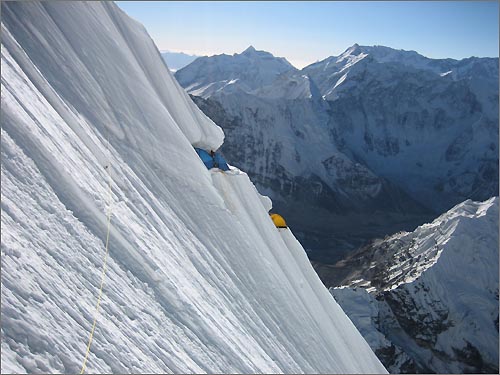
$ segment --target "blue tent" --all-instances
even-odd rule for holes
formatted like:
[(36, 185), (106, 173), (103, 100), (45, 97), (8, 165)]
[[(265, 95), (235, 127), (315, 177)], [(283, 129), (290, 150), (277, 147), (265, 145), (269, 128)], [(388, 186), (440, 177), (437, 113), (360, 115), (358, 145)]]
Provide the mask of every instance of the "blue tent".
[(227, 163), (220, 153), (216, 152), (215, 152), (213, 158), (210, 153), (204, 150), (199, 148), (195, 148), (195, 150), (200, 158), (208, 169), (215, 168), (213, 167), (218, 168), (224, 171), (228, 171), (229, 167)]
[(213, 159), (215, 163), (215, 166), (224, 171), (228, 171), (229, 169), (229, 165), (228, 167), (227, 163), (220, 153), (216, 152)]
[(202, 149), (196, 148), (195, 149), (195, 150), (200, 158), (208, 169), (210, 169), (214, 167), (214, 161), (210, 154), (206, 151)]

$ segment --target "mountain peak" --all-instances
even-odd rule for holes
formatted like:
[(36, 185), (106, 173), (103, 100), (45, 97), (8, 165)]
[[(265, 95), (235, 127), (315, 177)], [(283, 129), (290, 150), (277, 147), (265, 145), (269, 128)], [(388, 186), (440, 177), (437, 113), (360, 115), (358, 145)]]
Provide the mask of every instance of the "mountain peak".
[(284, 58), (275, 56), (269, 52), (261, 50), (256, 50), (251, 44), (247, 49), (240, 53), (235, 53), (231, 56), (225, 55), (219, 55), (210, 57), (202, 61), (198, 65), (188, 66), (176, 72), (176, 77), (181, 86), (187, 88), (190, 93), (197, 96), (207, 97), (217, 93), (231, 91), (238, 89), (249, 92), (256, 89), (269, 85), (282, 73), (297, 70)]
[(256, 50), (251, 44), (247, 49), (242, 52), (242, 54), (248, 54), (256, 52)]
[(342, 55), (354, 55), (359, 54), (359, 53), (361, 50), (361, 48), (359, 44), (356, 43), (350, 47), (346, 49)]

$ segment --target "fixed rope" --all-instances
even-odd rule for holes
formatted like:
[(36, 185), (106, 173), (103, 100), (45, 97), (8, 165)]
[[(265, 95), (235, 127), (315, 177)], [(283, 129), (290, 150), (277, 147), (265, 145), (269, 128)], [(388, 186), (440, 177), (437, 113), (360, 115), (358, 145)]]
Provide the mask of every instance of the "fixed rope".
[[(96, 326), (103, 290), (107, 267), (107, 262), (109, 250), (109, 246), (110, 228), (111, 219), (112, 187), (112, 181), (110, 171), (111, 164), (108, 159), (108, 164), (104, 167), (107, 171), (108, 177), (108, 196), (107, 219), (106, 241), (105, 248), (105, 255), (104, 259), (103, 264), (100, 287), (96, 306), (95, 311), (94, 318), (88, 342), (85, 356), (80, 373), (82, 375), (85, 371), (87, 362), (90, 351), (91, 344), (93, 339), (94, 333)], [(107, 145), (109, 153), (109, 137), (108, 139)]]

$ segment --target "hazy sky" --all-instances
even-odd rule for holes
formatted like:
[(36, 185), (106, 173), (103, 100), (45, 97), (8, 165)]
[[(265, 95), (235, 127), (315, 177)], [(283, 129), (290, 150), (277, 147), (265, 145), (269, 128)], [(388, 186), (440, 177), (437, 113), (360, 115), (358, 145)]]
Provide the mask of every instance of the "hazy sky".
[(262, 2), (208, 2), (195, 1), (135, 2), (116, 2), (127, 14), (144, 24), (159, 49), (201, 55), (228, 54), (239, 53), (252, 44), (256, 49), (269, 51), (276, 56), (285, 57), (293, 64), (299, 68), (332, 55), (337, 55), (355, 43), (362, 45), (383, 45), (399, 49), (413, 50), (432, 58), (498, 57), (499, 49), (499, 3), (495, 1), (418, 1), (411, 2), (372, 1)]

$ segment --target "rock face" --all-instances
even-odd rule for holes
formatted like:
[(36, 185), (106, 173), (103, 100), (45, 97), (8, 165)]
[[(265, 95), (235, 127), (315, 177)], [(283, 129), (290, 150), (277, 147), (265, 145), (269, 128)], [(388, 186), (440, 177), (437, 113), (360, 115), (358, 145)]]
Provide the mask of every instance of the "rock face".
[(272, 197), (276, 208), (285, 215), (309, 251), (310, 258), (326, 263), (332, 263), (367, 239), (401, 230), (411, 230), (467, 198), (484, 200), (498, 193), (498, 59), (483, 58), (432, 60), (411, 51), (399, 51), (384, 47), (363, 47), (355, 45), (339, 56), (328, 58), (298, 71), (282, 59), (254, 49), (240, 54), (199, 59), (176, 73), (176, 78), (193, 96), (198, 106), (225, 130), (226, 138), (222, 151), (236, 165), (248, 171), (259, 190)]
[(482, 203), (469, 200), (458, 205), (429, 224), (422, 225), (412, 233), (402, 232), (373, 243), (358, 251), (334, 266), (331, 275), (338, 269), (342, 270), (337, 280), (330, 280), (339, 286), (329, 290), (360, 331), (389, 371), (395, 373), (433, 372), (442, 373), (498, 373), (498, 249), (498, 196)]

